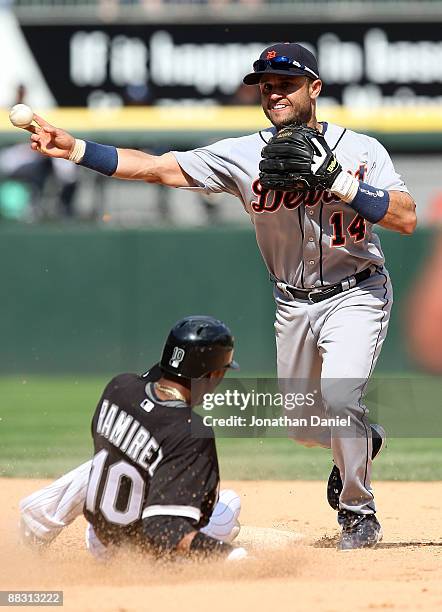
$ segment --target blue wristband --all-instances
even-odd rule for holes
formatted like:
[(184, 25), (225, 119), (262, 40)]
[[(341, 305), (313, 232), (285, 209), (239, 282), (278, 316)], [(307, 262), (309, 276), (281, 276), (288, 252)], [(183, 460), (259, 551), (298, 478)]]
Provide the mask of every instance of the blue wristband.
[(79, 165), (83, 166), (109, 176), (114, 174), (118, 165), (118, 156), (117, 149), (112, 146), (104, 145), (89, 141), (86, 141), (86, 146), (83, 158)]
[(373, 187), (363, 182), (359, 182), (359, 186), (356, 195), (349, 205), (363, 217), (368, 221), (372, 223), (376, 223), (384, 217), (389, 207), (390, 197), (388, 191)]

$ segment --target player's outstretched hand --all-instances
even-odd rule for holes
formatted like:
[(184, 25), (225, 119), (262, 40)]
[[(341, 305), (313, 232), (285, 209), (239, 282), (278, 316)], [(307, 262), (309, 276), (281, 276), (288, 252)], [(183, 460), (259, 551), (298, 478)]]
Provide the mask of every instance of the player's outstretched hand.
[(65, 131), (55, 127), (50, 124), (38, 115), (34, 114), (33, 120), (37, 125), (31, 125), (25, 129), (32, 133), (31, 140), (31, 148), (46, 156), (57, 158), (63, 158), (67, 159), (75, 144), (75, 139), (72, 135)]

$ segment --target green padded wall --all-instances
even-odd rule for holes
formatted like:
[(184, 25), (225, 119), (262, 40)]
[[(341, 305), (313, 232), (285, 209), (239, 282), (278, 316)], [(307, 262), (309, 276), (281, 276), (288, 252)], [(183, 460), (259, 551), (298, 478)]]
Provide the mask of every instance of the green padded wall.
[[(0, 228), (0, 270), (1, 280), (0, 333), (0, 373), (109, 373), (127, 370), (142, 371), (158, 358), (166, 332), (177, 319), (192, 313), (211, 314), (225, 320), (231, 327), (237, 339), (237, 356), (244, 372), (272, 374), (275, 367), (275, 350), (273, 332), (274, 307), (270, 283), (256, 244), (252, 228), (232, 228), (183, 230), (106, 230), (66, 226), (16, 227)], [(384, 347), (379, 369), (401, 371), (410, 366), (401, 325), (401, 306), (414, 276), (422, 262), (431, 237), (428, 231), (419, 231), (410, 238), (382, 231), (382, 240), (390, 272), (394, 282), (396, 299), (389, 337)]]

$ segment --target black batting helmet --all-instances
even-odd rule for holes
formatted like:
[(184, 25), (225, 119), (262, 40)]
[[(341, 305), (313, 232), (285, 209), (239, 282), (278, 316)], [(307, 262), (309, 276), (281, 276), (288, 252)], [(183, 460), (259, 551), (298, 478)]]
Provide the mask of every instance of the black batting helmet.
[(234, 344), (234, 339), (230, 330), (224, 323), (210, 316), (199, 316), (195, 315), (186, 317), (176, 323), (170, 332), (165, 344), (160, 362), (160, 366), (164, 372), (188, 379), (199, 379), (214, 371), (225, 368), (238, 369), (238, 364), (232, 359)]

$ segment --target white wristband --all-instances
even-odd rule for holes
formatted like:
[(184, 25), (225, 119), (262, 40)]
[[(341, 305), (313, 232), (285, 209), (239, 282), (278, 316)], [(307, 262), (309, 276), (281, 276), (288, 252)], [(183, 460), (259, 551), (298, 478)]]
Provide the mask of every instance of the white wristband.
[(76, 139), (74, 146), (68, 157), (69, 160), (75, 162), (73, 163), (79, 164), (82, 160), (84, 156), (86, 147), (86, 142), (80, 139)]
[(359, 187), (359, 183), (358, 179), (354, 177), (350, 174), (344, 171), (342, 171), (337, 177), (334, 182), (330, 189), (331, 192), (336, 195), (342, 200), (347, 203), (351, 203), (355, 197), (357, 193)]

